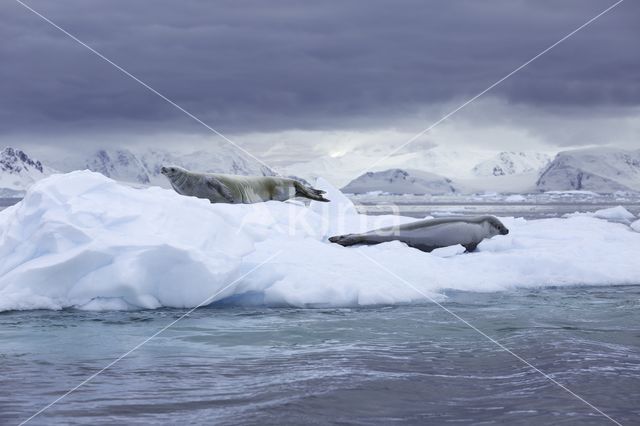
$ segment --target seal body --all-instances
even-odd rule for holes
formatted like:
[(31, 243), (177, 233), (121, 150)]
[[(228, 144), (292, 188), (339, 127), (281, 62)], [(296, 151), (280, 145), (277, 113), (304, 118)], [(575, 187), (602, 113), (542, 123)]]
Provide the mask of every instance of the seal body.
[(272, 200), (283, 201), (296, 197), (302, 197), (325, 202), (329, 201), (321, 195), (325, 192), (304, 185), (294, 179), (264, 176), (247, 176), (211, 173), (202, 173), (192, 172), (177, 166), (163, 166), (160, 172), (168, 178), (174, 190), (182, 195), (191, 196), (207, 199), (213, 203), (257, 203)]
[(446, 217), (422, 220), (401, 225), (382, 228), (359, 234), (350, 234), (331, 237), (329, 241), (345, 246), (361, 244), (377, 244), (396, 240), (423, 251), (429, 252), (435, 249), (459, 244), (463, 245), (469, 252), (475, 250), (477, 246), (483, 239), (492, 237), (496, 235), (506, 235), (510, 231), (494, 216), (479, 216), (477, 217)]

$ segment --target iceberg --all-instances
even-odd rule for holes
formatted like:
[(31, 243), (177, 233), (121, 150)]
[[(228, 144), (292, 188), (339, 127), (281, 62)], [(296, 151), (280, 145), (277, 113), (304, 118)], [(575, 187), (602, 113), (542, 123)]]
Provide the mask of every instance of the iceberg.
[(623, 207), (621, 206), (617, 206), (612, 208), (598, 210), (594, 213), (594, 217), (605, 219), (613, 221), (625, 222), (629, 223), (635, 219), (635, 216)]
[(578, 212), (566, 215), (566, 217), (584, 216), (591, 217), (608, 220), (608, 221), (629, 224), (636, 219), (634, 215), (622, 206), (613, 207), (599, 210), (597, 210), (594, 212)]
[[(327, 242), (328, 237), (340, 233), (352, 233), (415, 220), (398, 216), (368, 216), (359, 214), (349, 199), (322, 179), (315, 186), (327, 191), (332, 203), (269, 202), (249, 205), (214, 204), (157, 187), (133, 188), (87, 170), (53, 175), (33, 184), (19, 203), (0, 212), (0, 310), (37, 309), (153, 309), (162, 307), (191, 308), (205, 302), (281, 306), (312, 307), (423, 303), (431, 299), (444, 300), (443, 290), (497, 291), (523, 287), (578, 285), (619, 285), (640, 283), (640, 264), (635, 258), (640, 249), (640, 235), (627, 225), (587, 216), (537, 220), (501, 218), (511, 233), (483, 241), (475, 253), (464, 253), (456, 246), (430, 254), (413, 249), (398, 241), (379, 245), (347, 248)], [(401, 276), (410, 286), (393, 276)]]

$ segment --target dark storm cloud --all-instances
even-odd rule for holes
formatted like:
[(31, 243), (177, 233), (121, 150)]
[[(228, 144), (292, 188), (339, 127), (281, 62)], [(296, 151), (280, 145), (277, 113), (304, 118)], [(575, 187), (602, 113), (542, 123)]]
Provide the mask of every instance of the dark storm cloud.
[[(471, 97), (614, 2), (609, 0), (393, 1), (370, 0), (317, 2), (283, 1), (31, 1), (30, 5), (172, 99), (223, 132), (374, 127), (422, 107)], [(13, 1), (8, 0), (0, 4), (0, 132), (121, 130), (201, 132), (205, 129)], [(549, 109), (634, 106), (640, 104), (640, 60), (637, 44), (640, 39), (640, 4), (628, 1), (497, 88), (493, 94), (514, 103)]]

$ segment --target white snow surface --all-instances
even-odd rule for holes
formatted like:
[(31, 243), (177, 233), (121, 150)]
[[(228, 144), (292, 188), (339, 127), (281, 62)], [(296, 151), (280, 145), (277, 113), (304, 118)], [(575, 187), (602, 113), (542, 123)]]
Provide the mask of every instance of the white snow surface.
[[(327, 191), (332, 203), (313, 203), (308, 207), (296, 202), (271, 202), (249, 205), (210, 204), (207, 200), (181, 196), (171, 190), (155, 187), (139, 189), (124, 185), (96, 173), (80, 171), (45, 178), (31, 186), (22, 202), (0, 212), (0, 310), (77, 308), (97, 310), (172, 307), (189, 307), (225, 299), (241, 304), (288, 305), (304, 307), (423, 303), (429, 298), (446, 299), (441, 293), (445, 288), (472, 291), (498, 291), (521, 287), (636, 284), (640, 282), (640, 264), (636, 258), (640, 248), (640, 234), (625, 225), (587, 216), (539, 220), (501, 218), (511, 233), (481, 242), (478, 252), (462, 254), (459, 247), (445, 248), (430, 255), (396, 241), (375, 246), (345, 248), (328, 242), (326, 238), (337, 233), (358, 232), (415, 219), (395, 216), (367, 216), (357, 214), (350, 201), (324, 181), (314, 183)], [(412, 286), (391, 275), (396, 274)]]
[(616, 206), (616, 207), (598, 210), (594, 213), (594, 217), (604, 219), (616, 221), (631, 221), (635, 219), (634, 215), (622, 206)]
[(635, 215), (630, 212), (622, 206), (617, 206), (615, 207), (598, 210), (594, 212), (579, 212), (567, 215), (567, 217), (584, 216), (589, 217), (593, 217), (607, 220), (613, 222), (618, 222), (622, 223), (629, 224), (635, 219)]

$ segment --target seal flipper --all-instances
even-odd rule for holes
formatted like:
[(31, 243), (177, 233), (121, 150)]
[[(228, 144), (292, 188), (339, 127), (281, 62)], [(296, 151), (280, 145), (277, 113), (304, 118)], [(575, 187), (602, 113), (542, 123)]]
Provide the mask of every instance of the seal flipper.
[(233, 195), (231, 191), (227, 186), (217, 179), (213, 177), (208, 177), (206, 180), (206, 184), (209, 188), (214, 190), (218, 192), (228, 203), (234, 203), (234, 199)]
[(344, 246), (350, 246), (365, 243), (359, 234), (345, 234), (347, 235), (342, 235), (330, 237), (328, 241)]
[(467, 252), (471, 252), (475, 251), (478, 245), (478, 243), (470, 243), (462, 246), (466, 247), (465, 248)]
[(308, 187), (297, 181), (294, 181), (295, 195), (297, 197), (302, 197), (317, 201), (326, 202), (331, 201), (325, 198), (321, 195), (327, 192), (310, 187)]

